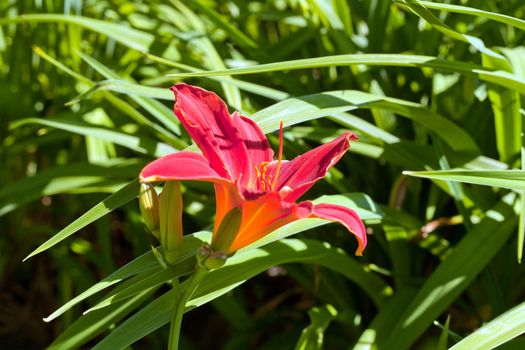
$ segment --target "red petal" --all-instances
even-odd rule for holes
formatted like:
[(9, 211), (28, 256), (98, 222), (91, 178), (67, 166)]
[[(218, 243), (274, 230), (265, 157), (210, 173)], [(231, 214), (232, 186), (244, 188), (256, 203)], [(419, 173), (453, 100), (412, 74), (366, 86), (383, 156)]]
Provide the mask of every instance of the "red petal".
[(141, 172), (140, 177), (141, 182), (165, 181), (176, 180), (195, 180), (215, 182), (224, 182), (229, 180), (219, 175), (215, 170), (211, 168), (206, 158), (199, 154), (194, 152), (184, 151), (180, 151), (158, 159), (145, 166)]
[(178, 84), (172, 87), (176, 100), (174, 111), (184, 127), (208, 160), (211, 167), (221, 176), (236, 180), (243, 174), (252, 174), (254, 166), (249, 163), (246, 148), (240, 136), (224, 102), (215, 93), (185, 84)]
[[(301, 196), (320, 179), (324, 177), (330, 168), (336, 164), (342, 156), (350, 147), (350, 140), (357, 140), (357, 136), (350, 132), (348, 132), (329, 143), (320, 146), (297, 157), (291, 161), (282, 162), (281, 168), (275, 188), (276, 191), (286, 186), (290, 187), (292, 191), (286, 199), (289, 201), (295, 201)], [(274, 177), (278, 162), (274, 161), (268, 165), (267, 170), (270, 177)]]
[(353, 210), (343, 206), (331, 204), (320, 204), (314, 205), (310, 202), (306, 201), (299, 204), (299, 207), (305, 208), (311, 208), (309, 216), (337, 222), (345, 226), (358, 240), (358, 247), (356, 251), (356, 255), (361, 255), (366, 246), (367, 242), (366, 230), (364, 225), (357, 213)]
[[(252, 120), (234, 111), (232, 117), (235, 125), (240, 136), (244, 143), (247, 150), (247, 154), (249, 158), (249, 163), (253, 166), (260, 166), (261, 163), (266, 162), (271, 162), (273, 159), (273, 151), (266, 137), (260, 127)], [(254, 185), (249, 183), (250, 180), (255, 180), (254, 174), (250, 174), (250, 177), (246, 176), (244, 177), (245, 181), (243, 184), (247, 187)]]

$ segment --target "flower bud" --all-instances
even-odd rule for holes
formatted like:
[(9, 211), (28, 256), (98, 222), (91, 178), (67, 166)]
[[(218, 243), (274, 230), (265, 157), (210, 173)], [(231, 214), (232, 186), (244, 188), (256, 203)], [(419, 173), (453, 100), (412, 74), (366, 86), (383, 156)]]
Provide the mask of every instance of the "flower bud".
[(151, 184), (143, 183), (140, 188), (139, 201), (140, 210), (144, 221), (145, 225), (150, 232), (158, 238), (159, 236), (159, 198), (154, 188)]
[(160, 196), (160, 241), (164, 249), (166, 262), (170, 264), (174, 263), (180, 250), (182, 243), (183, 235), (182, 216), (183, 206), (180, 182), (178, 181), (170, 181), (165, 183), (163, 190)]
[(210, 245), (206, 243), (198, 249), (196, 253), (196, 257), (197, 261), (200, 266), (204, 266), (204, 263), (205, 261), (211, 254), (212, 253)]
[(241, 225), (242, 215), (242, 210), (239, 208), (233, 208), (224, 216), (217, 230), (213, 235), (211, 247), (212, 251), (217, 252), (228, 252), (230, 247), (231, 246), (239, 231)]
[(223, 266), (226, 262), (227, 258), (227, 254), (221, 251), (214, 252), (209, 244), (205, 244), (198, 250), (196, 255), (198, 264), (202, 267), (207, 268), (205, 269), (212, 270), (217, 269)]
[(217, 269), (221, 267), (226, 263), (227, 259), (227, 254), (219, 251), (220, 252), (214, 252), (204, 261), (203, 266), (207, 268), (209, 270)]

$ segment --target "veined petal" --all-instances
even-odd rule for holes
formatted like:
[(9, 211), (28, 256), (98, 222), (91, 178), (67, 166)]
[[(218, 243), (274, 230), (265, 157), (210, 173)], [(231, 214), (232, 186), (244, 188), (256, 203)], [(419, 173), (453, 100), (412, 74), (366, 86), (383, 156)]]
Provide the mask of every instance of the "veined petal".
[(337, 222), (345, 226), (358, 240), (358, 247), (356, 251), (356, 255), (361, 255), (366, 246), (367, 242), (366, 230), (364, 225), (357, 213), (351, 209), (343, 206), (332, 204), (321, 204), (313, 205), (310, 201), (306, 201), (299, 204), (298, 207), (311, 210), (308, 217), (314, 217)]
[[(279, 190), (285, 186), (289, 186), (292, 190), (285, 200), (295, 201), (301, 196), (319, 180), (325, 176), (329, 169), (337, 163), (350, 146), (350, 140), (357, 140), (357, 136), (350, 132), (348, 132), (326, 144), (320, 146), (301, 155), (290, 161), (283, 161), (274, 190)], [(271, 179), (274, 176), (277, 169), (277, 162), (273, 160), (267, 167), (268, 174)]]
[(140, 181), (144, 183), (147, 182), (176, 180), (195, 180), (224, 183), (230, 180), (221, 176), (213, 169), (209, 165), (208, 160), (198, 153), (186, 151), (180, 151), (155, 160), (144, 167), (140, 174)]
[(236, 180), (243, 174), (248, 174), (252, 172), (253, 165), (249, 164), (248, 152), (229, 113), (226, 105), (215, 93), (196, 87), (185, 84), (177, 84), (171, 88), (175, 95), (176, 100), (174, 111), (186, 130), (208, 160), (211, 167), (221, 176)]
[(232, 119), (247, 150), (247, 154), (249, 158), (249, 163), (252, 164), (252, 172), (243, 177), (242, 185), (246, 187), (251, 187), (256, 179), (253, 171), (255, 166), (260, 166), (261, 163), (266, 162), (272, 162), (274, 153), (266, 137), (260, 127), (252, 120), (236, 112), (232, 113)]
[(256, 200), (242, 201), (242, 218), (240, 230), (236, 238), (233, 242), (229, 250), (230, 253), (242, 248), (258, 240), (266, 235), (287, 224), (301, 218), (298, 212), (297, 204), (283, 201), (283, 194), (278, 192), (270, 192), (258, 197)]

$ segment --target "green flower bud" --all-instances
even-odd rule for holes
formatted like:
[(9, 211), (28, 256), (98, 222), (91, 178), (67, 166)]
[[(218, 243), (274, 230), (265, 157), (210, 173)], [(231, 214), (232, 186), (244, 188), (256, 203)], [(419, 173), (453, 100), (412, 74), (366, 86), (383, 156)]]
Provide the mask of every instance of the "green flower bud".
[(226, 262), (227, 258), (227, 254), (221, 251), (213, 252), (209, 244), (205, 244), (198, 250), (196, 255), (197, 261), (200, 266), (209, 270), (217, 269), (223, 266)]
[(150, 232), (158, 238), (159, 236), (159, 198), (154, 188), (151, 184), (143, 183), (145, 184), (141, 184), (139, 198), (139, 203), (140, 209), (145, 225)]
[(160, 196), (160, 240), (165, 252), (165, 259), (168, 264), (174, 263), (182, 245), (183, 233), (182, 219), (183, 205), (181, 190), (181, 186), (179, 181), (170, 181), (165, 183), (163, 190)]
[(197, 261), (200, 266), (204, 266), (204, 263), (205, 261), (212, 253), (210, 245), (206, 244), (205, 244), (197, 250), (196, 257)]
[(209, 270), (217, 269), (221, 267), (225, 264), (227, 260), (227, 256), (226, 253), (222, 252), (214, 252), (203, 262), (203, 266), (207, 268)]
[(219, 226), (218, 230), (214, 233), (211, 246), (212, 251), (217, 252), (228, 252), (230, 247), (238, 233), (240, 228), (242, 216), (242, 210), (239, 208), (233, 208), (224, 216)]

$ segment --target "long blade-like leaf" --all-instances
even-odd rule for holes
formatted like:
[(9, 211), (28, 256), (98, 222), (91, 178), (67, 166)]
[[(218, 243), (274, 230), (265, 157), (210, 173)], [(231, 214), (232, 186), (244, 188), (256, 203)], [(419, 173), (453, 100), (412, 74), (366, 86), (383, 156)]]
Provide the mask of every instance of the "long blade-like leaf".
[(26, 257), (24, 261), (52, 247), (65, 239), (84, 227), (110, 212), (135, 198), (138, 195), (139, 187), (137, 180), (133, 180), (125, 186), (92, 208), (37, 248)]

